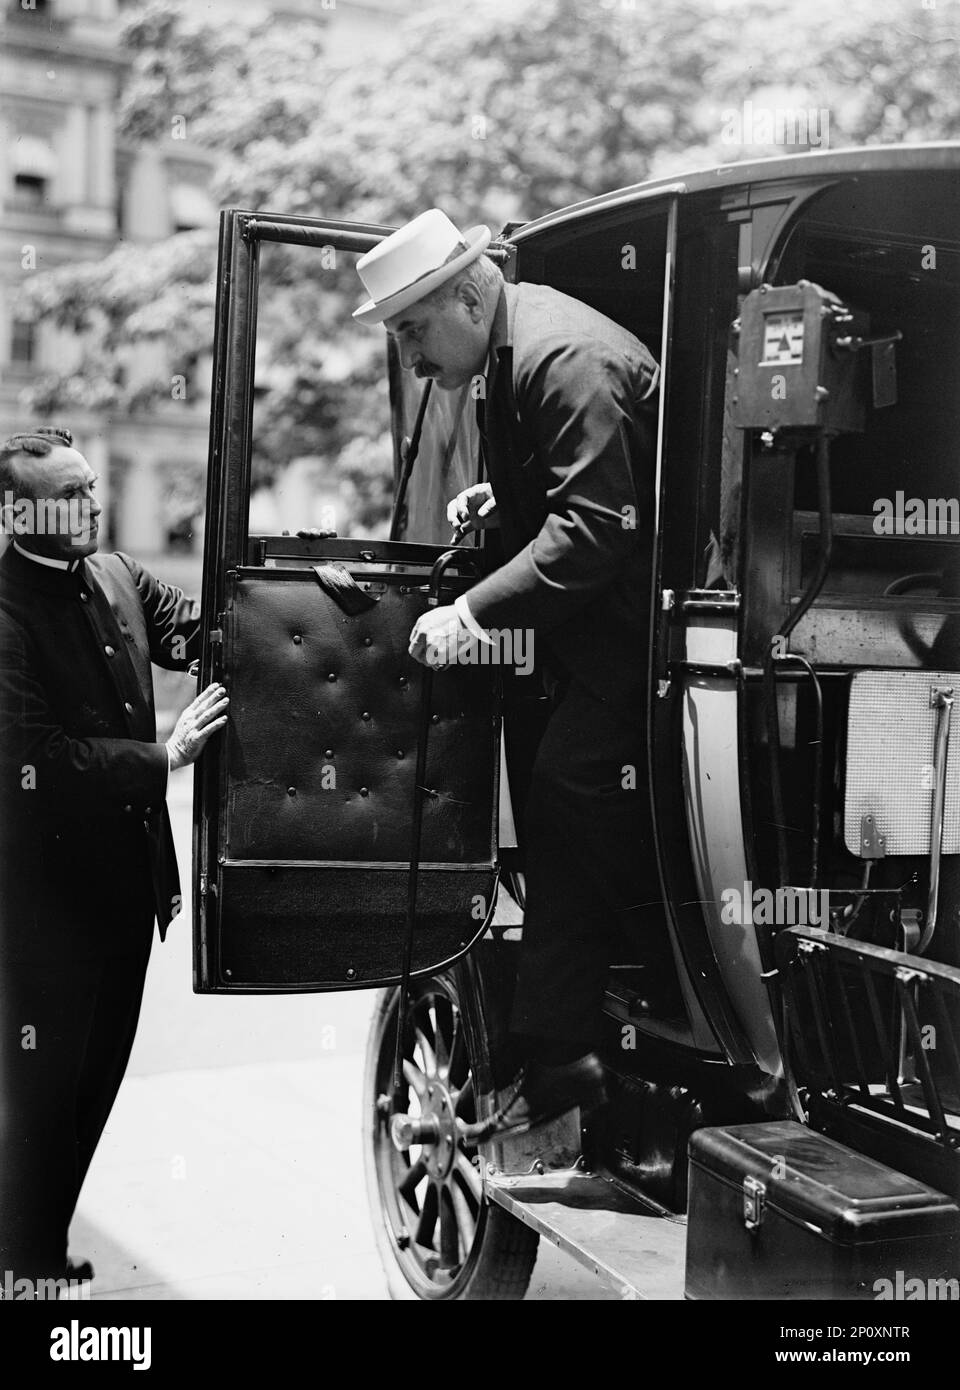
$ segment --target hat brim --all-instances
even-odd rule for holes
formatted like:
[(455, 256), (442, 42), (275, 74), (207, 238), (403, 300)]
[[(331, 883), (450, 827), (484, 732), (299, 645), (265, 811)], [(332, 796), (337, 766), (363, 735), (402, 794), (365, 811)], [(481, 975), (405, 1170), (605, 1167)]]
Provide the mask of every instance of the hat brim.
[(462, 236), (469, 248), (458, 256), (382, 301), (369, 300), (354, 311), (353, 318), (363, 323), (376, 324), (384, 321), (427, 295), (483, 254), (492, 239), (490, 229), (484, 225), (478, 225), (467, 230)]

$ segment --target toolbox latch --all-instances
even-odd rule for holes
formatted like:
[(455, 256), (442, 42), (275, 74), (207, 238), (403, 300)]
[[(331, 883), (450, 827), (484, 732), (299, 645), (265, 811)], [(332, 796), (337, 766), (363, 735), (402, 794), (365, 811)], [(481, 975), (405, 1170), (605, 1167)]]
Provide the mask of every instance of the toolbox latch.
[(762, 1222), (766, 1193), (766, 1186), (763, 1182), (752, 1175), (746, 1175), (743, 1180), (743, 1211), (744, 1223), (747, 1230), (758, 1230)]

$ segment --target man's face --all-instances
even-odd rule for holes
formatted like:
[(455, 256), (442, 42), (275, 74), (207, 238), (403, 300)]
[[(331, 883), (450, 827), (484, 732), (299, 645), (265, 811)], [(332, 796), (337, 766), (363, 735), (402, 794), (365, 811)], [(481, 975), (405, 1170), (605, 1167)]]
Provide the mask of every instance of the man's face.
[(473, 292), (473, 286), (465, 286), (466, 294), (457, 293), (438, 304), (415, 303), (384, 322), (389, 335), (395, 339), (403, 368), (412, 369), (418, 378), (432, 377), (441, 390), (455, 390), (465, 385), (483, 371), (487, 354), (490, 329), (484, 318), (482, 297)]
[(36, 523), (33, 534), (15, 534), (18, 542), (25, 548), (52, 558), (71, 560), (93, 554), (98, 548), (98, 518), (102, 509), (93, 492), (97, 477), (85, 459), (76, 449), (56, 445), (48, 456), (38, 457), (21, 454), (16, 460), (16, 469), (23, 481), (23, 496), (32, 498)]

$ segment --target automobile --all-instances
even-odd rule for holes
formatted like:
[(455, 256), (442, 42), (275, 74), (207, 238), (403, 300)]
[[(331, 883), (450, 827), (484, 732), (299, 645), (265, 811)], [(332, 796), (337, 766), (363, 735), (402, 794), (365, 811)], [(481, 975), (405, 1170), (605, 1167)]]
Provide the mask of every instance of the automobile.
[[(413, 622), (432, 604), (451, 601), (498, 561), (495, 532), (453, 543), (445, 506), (461, 488), (481, 479), (473, 385), (451, 394), (414, 379), (385, 340), (381, 389), (389, 393), (395, 485), (389, 537), (339, 536), (314, 526), (298, 501), (283, 525), (251, 525), (252, 465), (267, 392), (259, 330), (291, 265), (353, 264), (392, 228), (235, 208), (221, 215), (204, 568), (202, 685), (221, 680), (232, 693), (228, 732), (208, 749), (195, 786), (194, 988), (200, 993), (266, 993), (377, 989), (364, 1081), (364, 1143), (372, 1216), (392, 1295), (432, 1301), (523, 1298), (542, 1237), (573, 1256), (624, 1299), (872, 1299), (960, 1295), (960, 738), (952, 712), (960, 687), (960, 335), (960, 144), (804, 152), (637, 184), (503, 229), (489, 248), (508, 280), (548, 284), (613, 318), (649, 346), (661, 365), (656, 459), (647, 514), (628, 519), (650, 559), (649, 688), (635, 718), (646, 734), (647, 765), (635, 770), (652, 843), (642, 909), (609, 972), (602, 1053), (609, 1101), (516, 1137), (485, 1139), (484, 1125), (498, 1105), (490, 1059), (505, 1033), (524, 919), (523, 800), (547, 705), (536, 672), (462, 663), (440, 673), (412, 663), (406, 648)], [(348, 311), (330, 329), (330, 350), (358, 351)]]

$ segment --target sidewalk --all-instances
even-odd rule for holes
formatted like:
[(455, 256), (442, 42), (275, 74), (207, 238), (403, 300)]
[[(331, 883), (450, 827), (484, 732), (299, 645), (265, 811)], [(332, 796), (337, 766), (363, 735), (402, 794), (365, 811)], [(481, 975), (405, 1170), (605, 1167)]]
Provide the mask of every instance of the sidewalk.
[(379, 1299), (387, 1296), (367, 1212), (360, 1137), (361, 1057), (331, 1057), (131, 1077), (125, 1082), (89, 1176), (71, 1232), (71, 1253), (91, 1258), (96, 1270), (94, 1299)]

